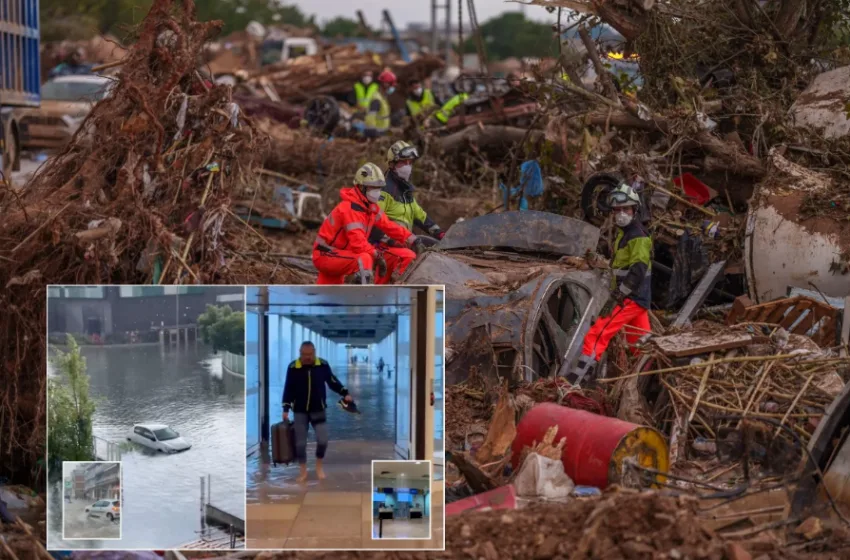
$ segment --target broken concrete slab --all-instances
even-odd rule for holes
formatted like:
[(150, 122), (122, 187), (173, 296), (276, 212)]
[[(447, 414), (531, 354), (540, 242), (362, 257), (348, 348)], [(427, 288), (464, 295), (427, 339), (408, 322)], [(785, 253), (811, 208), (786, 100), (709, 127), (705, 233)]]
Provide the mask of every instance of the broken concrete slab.
[(818, 75), (807, 89), (803, 92), (790, 109), (790, 114), (796, 126), (813, 128), (822, 132), (826, 138), (839, 138), (850, 134), (850, 116), (847, 109), (850, 104), (850, 66), (845, 66)]

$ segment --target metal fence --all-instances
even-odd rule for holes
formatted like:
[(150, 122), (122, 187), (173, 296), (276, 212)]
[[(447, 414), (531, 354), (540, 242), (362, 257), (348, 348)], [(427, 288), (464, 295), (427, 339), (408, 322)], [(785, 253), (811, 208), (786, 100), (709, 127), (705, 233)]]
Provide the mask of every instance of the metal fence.
[(231, 353), (224, 350), (223, 355), (223, 363), (224, 367), (234, 373), (245, 376), (245, 356)]
[(95, 460), (102, 461), (121, 461), (121, 450), (118, 444), (96, 436), (92, 436), (93, 446), (95, 456)]

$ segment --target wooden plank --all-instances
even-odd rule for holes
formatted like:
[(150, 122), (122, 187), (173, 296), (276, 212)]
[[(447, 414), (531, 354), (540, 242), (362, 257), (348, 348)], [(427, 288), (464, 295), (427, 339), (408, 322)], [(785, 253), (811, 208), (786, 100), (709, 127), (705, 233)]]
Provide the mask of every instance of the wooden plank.
[(795, 323), (804, 312), (811, 307), (811, 302), (804, 301), (797, 304), (785, 317), (780, 323), (780, 326), (787, 330), (790, 330), (791, 326)]
[(833, 316), (829, 316), (818, 331), (812, 338), (819, 346), (824, 347), (826, 346), (831, 347), (836, 344), (836, 335), (835, 328), (836, 318)]
[(723, 273), (725, 267), (726, 261), (722, 260), (711, 265), (688, 298), (671, 326), (673, 328), (684, 326), (703, 303), (718, 281)]
[(717, 351), (744, 347), (750, 345), (753, 341), (753, 337), (750, 333), (738, 332), (726, 332), (711, 334), (695, 331), (689, 331), (681, 333), (654, 338), (653, 341), (665, 355), (675, 357), (683, 357), (697, 355)]
[(784, 304), (774, 306), (773, 310), (768, 316), (765, 321), (767, 323), (774, 324), (778, 324), (782, 319), (786, 313), (792, 306)]
[(737, 296), (732, 304), (732, 308), (728, 314), (726, 320), (726, 325), (732, 325), (740, 322), (747, 315), (747, 309), (753, 306), (752, 300), (746, 296)]

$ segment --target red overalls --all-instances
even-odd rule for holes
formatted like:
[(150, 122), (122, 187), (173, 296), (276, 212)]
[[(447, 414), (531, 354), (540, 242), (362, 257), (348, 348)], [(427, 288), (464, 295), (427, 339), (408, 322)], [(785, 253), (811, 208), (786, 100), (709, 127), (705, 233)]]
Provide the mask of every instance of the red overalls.
[[(359, 272), (371, 271), (374, 266), (374, 259), (378, 250), (367, 241), (373, 227), (378, 227), (395, 242), (410, 246), (416, 238), (414, 234), (390, 220), (376, 204), (370, 203), (364, 194), (356, 187), (347, 187), (340, 190), (341, 201), (332, 211), (320, 227), (313, 247), (312, 260), (318, 271), (318, 284), (343, 284), (345, 276)], [(388, 283), (393, 271), (397, 270), (402, 273), (415, 258), (415, 253), (408, 249), (396, 248), (383, 253), (387, 266), (387, 275), (376, 279), (376, 284)]]

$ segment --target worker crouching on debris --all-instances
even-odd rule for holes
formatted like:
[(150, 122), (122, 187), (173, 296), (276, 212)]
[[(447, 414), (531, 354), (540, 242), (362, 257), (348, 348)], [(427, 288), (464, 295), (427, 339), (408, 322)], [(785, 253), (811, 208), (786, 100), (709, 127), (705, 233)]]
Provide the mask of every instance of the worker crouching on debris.
[(312, 256), (314, 265), (319, 272), (317, 284), (343, 284), (345, 276), (355, 274), (355, 283), (373, 283), (372, 269), (376, 266), (379, 277), (389, 277), (395, 269), (402, 273), (416, 256), (411, 250), (401, 254), (382, 252), (368, 241), (374, 227), (379, 227), (393, 245), (413, 247), (418, 254), (423, 248), (422, 241), (408, 230), (391, 221), (377, 203), (386, 184), (383, 172), (375, 163), (366, 163), (355, 173), (354, 186), (343, 188), (340, 193), (341, 201), (330, 213), (319, 229)]
[[(413, 185), (410, 181), (413, 163), (419, 156), (417, 149), (412, 145), (404, 141), (398, 141), (389, 148), (387, 154), (388, 170), (386, 174), (386, 183), (378, 204), (390, 220), (412, 232), (416, 226), (427, 232), (432, 238), (442, 239), (445, 235), (439, 226), (431, 219), (415, 199)], [(392, 247), (392, 241), (379, 227), (375, 227), (370, 236), (370, 241), (386, 253), (401, 259), (410, 259), (411, 250), (401, 247)], [(377, 278), (376, 284), (390, 283), (390, 275)], [(425, 238), (419, 238), (423, 245), (429, 244)]]
[(614, 241), (614, 256), (611, 266), (613, 274), (612, 283), (612, 297), (617, 303), (608, 316), (598, 318), (585, 337), (582, 353), (568, 378), (571, 383), (578, 384), (598, 362), (598, 357), (604, 353), (611, 339), (625, 326), (627, 343), (632, 344), (651, 330), (648, 311), (651, 298), (651, 262), (652, 240), (643, 226), (636, 218), (640, 203), (640, 199), (633, 189), (626, 185), (622, 185), (609, 195), (609, 204), (612, 208), (615, 222), (619, 229)]
[(387, 98), (394, 93), (397, 82), (395, 74), (389, 70), (384, 70), (378, 77), (379, 88), (374, 91), (369, 100), (369, 104), (365, 120), (365, 136), (372, 138), (384, 135), (389, 131), (391, 120), (391, 109)]

